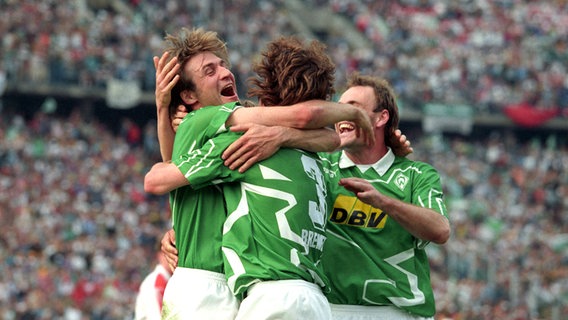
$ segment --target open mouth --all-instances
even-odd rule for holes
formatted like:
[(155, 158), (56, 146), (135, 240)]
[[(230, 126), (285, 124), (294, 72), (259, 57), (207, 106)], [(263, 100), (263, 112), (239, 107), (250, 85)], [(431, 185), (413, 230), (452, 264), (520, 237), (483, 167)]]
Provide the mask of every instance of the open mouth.
[(354, 125), (353, 125), (349, 123), (340, 123), (338, 126), (339, 133), (341, 134), (341, 133), (353, 131), (355, 129)]
[(235, 95), (236, 95), (235, 89), (233, 85), (234, 84), (229, 84), (222, 89), (220, 93), (221, 95), (227, 97), (231, 97)]

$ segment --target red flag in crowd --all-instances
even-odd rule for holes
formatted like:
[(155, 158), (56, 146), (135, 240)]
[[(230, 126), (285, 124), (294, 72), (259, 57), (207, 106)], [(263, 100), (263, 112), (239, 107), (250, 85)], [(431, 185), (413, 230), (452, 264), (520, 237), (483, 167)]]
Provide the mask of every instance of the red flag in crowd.
[(536, 127), (555, 117), (559, 114), (559, 108), (540, 108), (524, 103), (516, 104), (509, 105), (504, 108), (504, 113), (514, 122), (519, 125), (526, 127)]

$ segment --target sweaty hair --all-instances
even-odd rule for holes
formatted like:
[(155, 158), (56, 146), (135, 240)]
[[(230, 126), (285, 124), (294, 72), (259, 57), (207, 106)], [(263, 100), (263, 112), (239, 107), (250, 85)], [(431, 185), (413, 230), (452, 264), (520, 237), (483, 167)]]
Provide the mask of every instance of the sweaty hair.
[(195, 28), (191, 30), (183, 27), (177, 35), (168, 34), (165, 36), (166, 48), (165, 50), (170, 53), (170, 58), (177, 57), (178, 62), (181, 66), (180, 73), (180, 80), (172, 90), (172, 101), (170, 104), (170, 113), (174, 112), (178, 105), (183, 103), (180, 95), (183, 90), (188, 90), (195, 91), (196, 87), (195, 81), (183, 72), (186, 63), (193, 57), (198, 54), (206, 52), (210, 52), (224, 61), (228, 68), (230, 67), (226, 45), (218, 36), (216, 32), (212, 31), (206, 31), (201, 28)]
[(327, 100), (334, 92), (335, 66), (331, 59), (325, 52), (325, 46), (320, 42), (314, 40), (305, 46), (299, 39), (292, 37), (282, 37), (269, 43), (266, 48), (261, 54), (261, 59), (252, 66), (258, 76), (248, 79), (251, 87), (248, 92), (248, 97), (256, 97), (266, 106), (289, 105), (308, 100), (316, 99)]
[(398, 107), (396, 101), (396, 97), (393, 89), (387, 80), (377, 77), (362, 75), (355, 73), (350, 76), (347, 84), (347, 88), (359, 86), (370, 87), (373, 89), (375, 96), (375, 107), (372, 112), (379, 112), (386, 109), (389, 113), (389, 119), (385, 127), (386, 144), (391, 147), (399, 145), (397, 144), (398, 138), (395, 137), (394, 132), (398, 127), (399, 121)]

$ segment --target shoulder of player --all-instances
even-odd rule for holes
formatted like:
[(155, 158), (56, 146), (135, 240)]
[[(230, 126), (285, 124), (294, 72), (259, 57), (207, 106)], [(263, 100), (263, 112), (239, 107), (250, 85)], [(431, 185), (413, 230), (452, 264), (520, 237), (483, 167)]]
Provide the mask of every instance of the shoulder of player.
[(232, 112), (233, 110), (241, 106), (236, 102), (230, 102), (232, 103), (227, 103), (222, 105), (210, 106), (206, 106), (190, 112), (182, 121), (186, 121), (186, 119), (189, 119), (206, 115), (217, 112), (222, 111)]
[(192, 111), (185, 116), (180, 123), (178, 130), (185, 127), (186, 128), (192, 126), (193, 124), (200, 123), (202, 127), (207, 126), (216, 114), (220, 116), (220, 112), (230, 113), (237, 109), (241, 107), (238, 102), (231, 102), (221, 105), (213, 106), (209, 106), (203, 107), (197, 110)]
[[(291, 161), (291, 159), (300, 159), (303, 155), (307, 157), (311, 158), (320, 163), (322, 159), (320, 158), (318, 153), (313, 152), (297, 148), (281, 148), (274, 154), (270, 157), (263, 160), (260, 162), (269, 162), (273, 158), (281, 159), (285, 159), (285, 161)], [(221, 134), (225, 135), (239, 136), (242, 134), (228, 131)]]
[(396, 157), (394, 162), (393, 165), (397, 167), (413, 167), (418, 169), (421, 171), (432, 171), (430, 170), (437, 172), (436, 168), (434, 168), (431, 164), (421, 161), (413, 160), (406, 157)]
[(341, 155), (341, 153), (340, 151), (336, 151), (334, 152), (317, 152), (317, 156), (321, 159), (325, 161), (332, 162), (337, 162), (339, 159)]

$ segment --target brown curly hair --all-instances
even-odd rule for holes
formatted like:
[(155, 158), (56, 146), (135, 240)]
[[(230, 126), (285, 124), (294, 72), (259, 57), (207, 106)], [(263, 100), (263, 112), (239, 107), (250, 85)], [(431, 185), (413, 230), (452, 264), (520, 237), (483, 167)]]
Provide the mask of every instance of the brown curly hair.
[(289, 105), (304, 101), (315, 99), (328, 100), (335, 91), (334, 87), (335, 75), (335, 66), (331, 59), (325, 52), (325, 45), (315, 40), (305, 45), (298, 39), (294, 37), (282, 37), (269, 43), (266, 48), (261, 54), (261, 59), (253, 65), (253, 69), (259, 76), (248, 79), (251, 86), (248, 92), (248, 97), (256, 97), (266, 106)]

